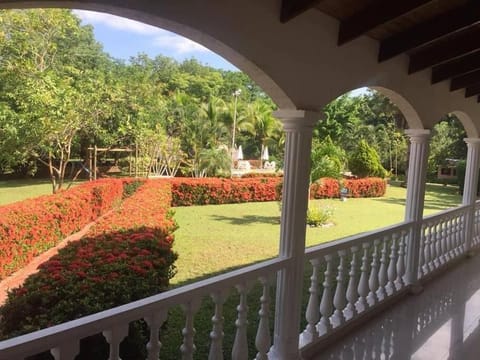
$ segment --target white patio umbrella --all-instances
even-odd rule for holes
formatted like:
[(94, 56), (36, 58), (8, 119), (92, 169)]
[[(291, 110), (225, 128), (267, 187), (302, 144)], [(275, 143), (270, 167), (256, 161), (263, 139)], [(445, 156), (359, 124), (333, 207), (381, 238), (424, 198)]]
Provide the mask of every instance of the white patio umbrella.
[(261, 158), (263, 159), (261, 160), (268, 161), (269, 159), (269, 155), (268, 146), (264, 146), (263, 149)]
[(237, 160), (243, 160), (243, 156), (244, 158), (243, 154), (242, 147), (241, 144), (238, 148), (237, 153)]

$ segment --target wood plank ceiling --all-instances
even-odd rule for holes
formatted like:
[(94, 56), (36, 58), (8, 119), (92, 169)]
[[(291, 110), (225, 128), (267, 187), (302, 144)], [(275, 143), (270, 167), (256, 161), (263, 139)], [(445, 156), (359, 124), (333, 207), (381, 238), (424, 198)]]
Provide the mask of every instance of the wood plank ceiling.
[(313, 8), (336, 18), (340, 21), (338, 43), (339, 47), (363, 35), (370, 36), (380, 42), (378, 58), (379, 62), (385, 61), (401, 54), (407, 54), (410, 60), (408, 74), (431, 68), (432, 72), (431, 80), (432, 84), (448, 80), (452, 91), (463, 89), (466, 97), (477, 96), (477, 101), (480, 102), (480, 0), (310, 0), (282, 0), (280, 21), (285, 23)]

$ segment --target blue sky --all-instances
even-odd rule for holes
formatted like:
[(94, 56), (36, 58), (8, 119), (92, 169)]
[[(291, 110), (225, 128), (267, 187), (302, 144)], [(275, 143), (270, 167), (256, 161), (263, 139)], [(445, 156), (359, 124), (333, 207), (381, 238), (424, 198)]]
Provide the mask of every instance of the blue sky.
[(115, 58), (127, 60), (141, 52), (145, 53), (152, 57), (160, 54), (174, 58), (179, 61), (191, 58), (196, 58), (202, 63), (217, 68), (229, 70), (239, 70), (221, 57), (201, 45), (183, 37), (168, 31), (135, 21), (107, 14), (87, 11), (74, 10), (75, 14), (82, 19), (82, 24), (89, 24), (93, 26), (96, 39), (103, 45), (105, 51)]

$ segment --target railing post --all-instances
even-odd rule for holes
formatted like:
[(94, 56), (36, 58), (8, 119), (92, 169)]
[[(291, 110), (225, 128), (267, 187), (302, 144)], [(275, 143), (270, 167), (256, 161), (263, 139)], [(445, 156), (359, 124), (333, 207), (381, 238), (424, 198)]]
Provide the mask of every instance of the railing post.
[(418, 283), (418, 271), (421, 236), (421, 229), (423, 217), (424, 202), (426, 175), (430, 130), (420, 129), (410, 129), (405, 131), (406, 135), (410, 138), (410, 152), (407, 185), (407, 195), (406, 204), (405, 221), (409, 222), (413, 221), (413, 227), (409, 237), (409, 242), (407, 245), (407, 254), (405, 280), (406, 285), (412, 286), (412, 291), (419, 290)]
[(473, 235), (474, 218), (475, 210), (475, 204), (477, 196), (477, 190), (480, 159), (480, 138), (465, 138), (464, 140), (467, 144), (468, 149), (464, 185), (462, 204), (469, 206), (469, 208), (465, 220), (465, 245), (464, 250), (467, 255), (470, 252)]
[(311, 146), (313, 129), (315, 123), (319, 117), (318, 113), (300, 110), (280, 110), (275, 112), (275, 116), (282, 121), (286, 136), (284, 162), (284, 176), (282, 202), (280, 244), (279, 257), (290, 260), (286, 268), (279, 272), (277, 279), (275, 314), (274, 341), (269, 353), (269, 359), (288, 360), (299, 359), (299, 343), (301, 308), (301, 299), (303, 279), (306, 225), (306, 214), (308, 203), (308, 194)]

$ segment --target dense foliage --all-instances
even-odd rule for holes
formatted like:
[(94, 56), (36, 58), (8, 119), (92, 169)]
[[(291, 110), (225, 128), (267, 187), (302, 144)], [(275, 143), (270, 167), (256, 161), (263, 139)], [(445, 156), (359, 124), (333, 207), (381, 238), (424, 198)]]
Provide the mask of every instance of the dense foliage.
[(387, 175), (387, 171), (383, 167), (380, 162), (380, 158), (376, 150), (372, 147), (364, 140), (360, 140), (356, 149), (352, 154), (349, 161), (349, 167), (353, 174), (357, 176), (362, 178), (369, 177), (379, 177), (383, 178)]

